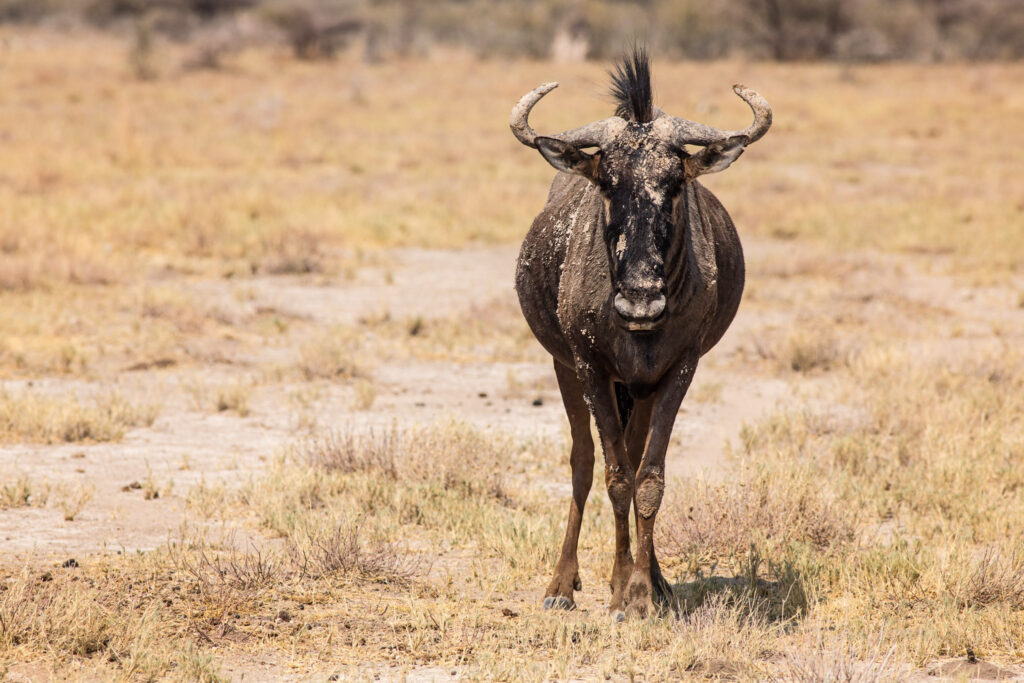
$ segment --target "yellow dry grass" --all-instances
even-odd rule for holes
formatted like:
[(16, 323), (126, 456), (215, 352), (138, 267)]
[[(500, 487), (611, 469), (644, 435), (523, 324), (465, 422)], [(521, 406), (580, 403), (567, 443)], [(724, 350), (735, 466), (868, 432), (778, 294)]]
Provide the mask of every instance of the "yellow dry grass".
[[(378, 318), (322, 330), (270, 310), (229, 316), (194, 287), (214, 278), (243, 284), (253, 274), (342, 279), (373, 250), (402, 245), (445, 247), (519, 239), (540, 204), (551, 170), (511, 138), (505, 124), (509, 107), (524, 91), (555, 77), (563, 83), (535, 112), (538, 130), (561, 130), (608, 114), (603, 66), (445, 60), (367, 65), (353, 62), (297, 63), (273, 51), (247, 51), (222, 72), (166, 72), (153, 81), (134, 81), (123, 45), (107, 37), (8, 32), (0, 72), (0, 276), (0, 372), (4, 376), (82, 375), (101, 380), (127, 368), (210, 362), (207, 339), (244, 347), (285, 339), (290, 326), (302, 331), (292, 402), (302, 439), (239, 491), (215, 482), (194, 487), (184, 501), (196, 525), (158, 551), (131, 557), (81, 559), (81, 567), (29, 567), (0, 574), (0, 666), (35, 661), (39, 672), (90, 678), (215, 680), (221, 668), (256, 653), (282, 667), (355, 677), (374, 671), (394, 676), (423, 665), (499, 679), (628, 678), (815, 679), (856, 668), (870, 680), (900, 680), (910, 667), (969, 653), (1005, 664), (1024, 660), (1024, 493), (1020, 357), (1011, 352), (957, 363), (913, 351), (924, 332), (832, 320), (768, 336), (755, 353), (777, 370), (834, 378), (827, 410), (820, 399), (747, 428), (732, 478), (717, 486), (674, 481), (660, 524), (663, 565), (674, 583), (682, 617), (612, 625), (604, 614), (605, 591), (586, 593), (579, 613), (543, 614), (537, 601), (560, 543), (568, 494), (548, 483), (567, 480), (564, 444), (539, 443), (447, 423), (418, 431), (320, 432), (306, 410), (327, 377), (355, 381), (353, 403), (369, 409), (376, 399), (371, 367), (383, 359), (531, 359), (539, 356), (519, 318), (495, 307), (438, 320)], [(1006, 86), (1024, 77), (1022, 65), (872, 66), (655, 63), (657, 100), (666, 110), (724, 127), (744, 126), (749, 114), (727, 87), (737, 79), (759, 89), (775, 107), (776, 127), (728, 173), (708, 179), (746, 234), (861, 249), (930, 254), (966, 281), (990, 283), (1008, 277), (1024, 259), (1024, 198), (1021, 194), (1024, 94)], [(0, 392), (0, 441), (116, 440), (131, 425), (153, 421), (155, 411), (128, 411), (120, 400), (85, 402)], [(604, 585), (611, 557), (611, 522), (598, 471), (580, 547), (586, 586)], [(824, 279), (829, 263), (809, 263), (758, 274), (750, 301), (805, 305), (779, 282)], [(249, 381), (196, 389), (197, 404), (245, 415), (254, 389)], [(45, 485), (19, 478), (3, 484), (0, 508), (46, 504)], [(84, 489), (62, 496), (65, 515), (73, 517), (91, 493)], [(722, 386), (706, 385), (695, 399), (716, 402)], [(213, 521), (247, 540), (215, 536)], [(929, 318), (907, 303), (900, 314)], [(510, 375), (509, 392), (528, 391)]]
[(0, 389), (0, 443), (35, 442), (48, 443), (94, 441), (117, 441), (129, 427), (148, 426), (154, 422), (160, 410), (157, 404), (132, 402), (114, 393), (82, 401), (75, 396), (49, 396), (30, 391), (10, 392)]
[[(444, 59), (367, 65), (355, 62), (298, 63), (274, 51), (247, 51), (223, 71), (167, 71), (159, 80), (133, 80), (123, 44), (109, 38), (7, 30), (0, 82), (0, 127), (6, 162), (0, 178), (0, 329), (0, 362), (6, 371), (49, 372), (65, 367), (75, 372), (97, 352), (98, 340), (127, 298), (145, 298), (153, 278), (243, 277), (254, 272), (339, 274), (361, 249), (399, 245), (444, 246), (515, 240), (525, 232), (551, 170), (509, 136), (505, 123), (511, 103), (536, 84), (557, 77), (564, 85), (537, 109), (535, 124), (542, 131), (562, 130), (608, 114), (603, 66), (471, 61), (453, 54)], [(1021, 80), (1021, 65), (872, 66), (656, 63), (657, 100), (666, 110), (724, 127), (744, 126), (749, 114), (727, 87), (740, 78), (761, 90), (775, 107), (773, 133), (745, 154), (742, 171), (708, 179), (746, 234), (820, 240), (838, 248), (865, 247), (951, 255), (982, 275), (1017, 267), (1024, 256), (1024, 201), (1016, 181), (1024, 147), (1019, 121), (1024, 95), (1004, 85)], [(142, 330), (151, 358), (175, 349), (175, 338)], [(979, 141), (979, 130), (997, 136), (998, 145)], [(73, 299), (81, 315), (69, 321), (66, 310)]]

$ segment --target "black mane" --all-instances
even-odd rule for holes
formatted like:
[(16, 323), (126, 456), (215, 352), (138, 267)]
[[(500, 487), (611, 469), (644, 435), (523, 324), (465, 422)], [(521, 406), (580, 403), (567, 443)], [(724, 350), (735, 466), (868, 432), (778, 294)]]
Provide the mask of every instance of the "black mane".
[(653, 120), (653, 97), (651, 88), (649, 59), (645, 48), (634, 46), (629, 54), (624, 55), (622, 59), (609, 74), (612, 80), (611, 93), (617, 102), (616, 114), (624, 119), (637, 122), (648, 122)]

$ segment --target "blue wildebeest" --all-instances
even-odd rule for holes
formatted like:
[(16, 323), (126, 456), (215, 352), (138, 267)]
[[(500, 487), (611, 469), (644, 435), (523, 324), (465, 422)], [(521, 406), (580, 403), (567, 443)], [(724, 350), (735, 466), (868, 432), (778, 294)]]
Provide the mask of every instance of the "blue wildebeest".
[[(530, 109), (558, 83), (544, 84), (523, 97), (509, 117), (513, 134), (524, 144), (537, 149), (557, 171), (546, 203), (524, 240), (517, 264), (516, 287), (524, 316), (537, 339), (551, 355), (571, 430), (572, 499), (563, 547), (544, 600), (544, 608), (572, 608), (579, 583), (577, 547), (582, 515), (592, 482), (594, 451), (589, 415), (594, 415), (605, 459), (606, 484), (615, 519), (615, 554), (611, 580), (611, 615), (619, 620), (632, 613), (641, 617), (670, 600), (671, 590), (660, 571), (653, 547), (653, 527), (663, 496), (666, 451), (675, 419), (700, 358), (720, 340), (737, 311), (744, 284), (744, 257), (734, 224), (717, 198), (697, 181), (698, 176), (724, 170), (769, 129), (772, 116), (767, 102), (754, 91), (738, 85), (733, 89), (754, 111), (753, 125), (742, 131), (725, 131), (666, 114), (653, 105), (648, 58), (643, 50), (632, 50), (612, 73), (612, 93), (619, 104), (615, 116), (555, 135), (538, 136), (527, 122)], [(634, 507), (638, 540), (635, 560), (631, 554), (629, 514)], [(684, 145), (700, 146), (700, 151), (690, 155)]]

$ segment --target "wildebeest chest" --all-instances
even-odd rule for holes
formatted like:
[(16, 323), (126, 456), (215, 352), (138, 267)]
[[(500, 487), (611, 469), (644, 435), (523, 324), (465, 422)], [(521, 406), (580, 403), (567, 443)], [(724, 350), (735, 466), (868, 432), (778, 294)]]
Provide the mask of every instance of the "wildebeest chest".
[(515, 285), (526, 317), (537, 338), (553, 356), (568, 365), (582, 363), (599, 365), (615, 381), (624, 383), (637, 398), (646, 396), (682, 356), (702, 353), (709, 324), (717, 310), (719, 297), (737, 301), (743, 287), (742, 275), (737, 279), (735, 266), (743, 262), (737, 239), (732, 242), (738, 249), (720, 294), (713, 232), (695, 205), (699, 200), (698, 185), (690, 192), (683, 191), (674, 205), (669, 235), (659, 254), (657, 278), (662, 280), (666, 303), (664, 314), (654, 329), (635, 331), (624, 327), (615, 310), (615, 265), (604, 238), (606, 210), (596, 188), (582, 179), (560, 174), (553, 186), (552, 200), (537, 218), (521, 250)]

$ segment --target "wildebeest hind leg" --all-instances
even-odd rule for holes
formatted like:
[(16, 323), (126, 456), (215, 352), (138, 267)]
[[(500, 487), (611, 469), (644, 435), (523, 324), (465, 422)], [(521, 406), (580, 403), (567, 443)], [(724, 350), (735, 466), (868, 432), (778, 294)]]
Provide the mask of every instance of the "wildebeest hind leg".
[(552, 580), (546, 592), (543, 604), (545, 609), (556, 608), (571, 609), (574, 605), (574, 591), (582, 588), (578, 570), (577, 547), (584, 507), (592, 484), (594, 460), (594, 446), (590, 429), (590, 414), (583, 396), (583, 390), (574, 370), (563, 365), (556, 360), (554, 366), (564, 405), (570, 425), (572, 444), (570, 457), (573, 491), (564, 541)]

